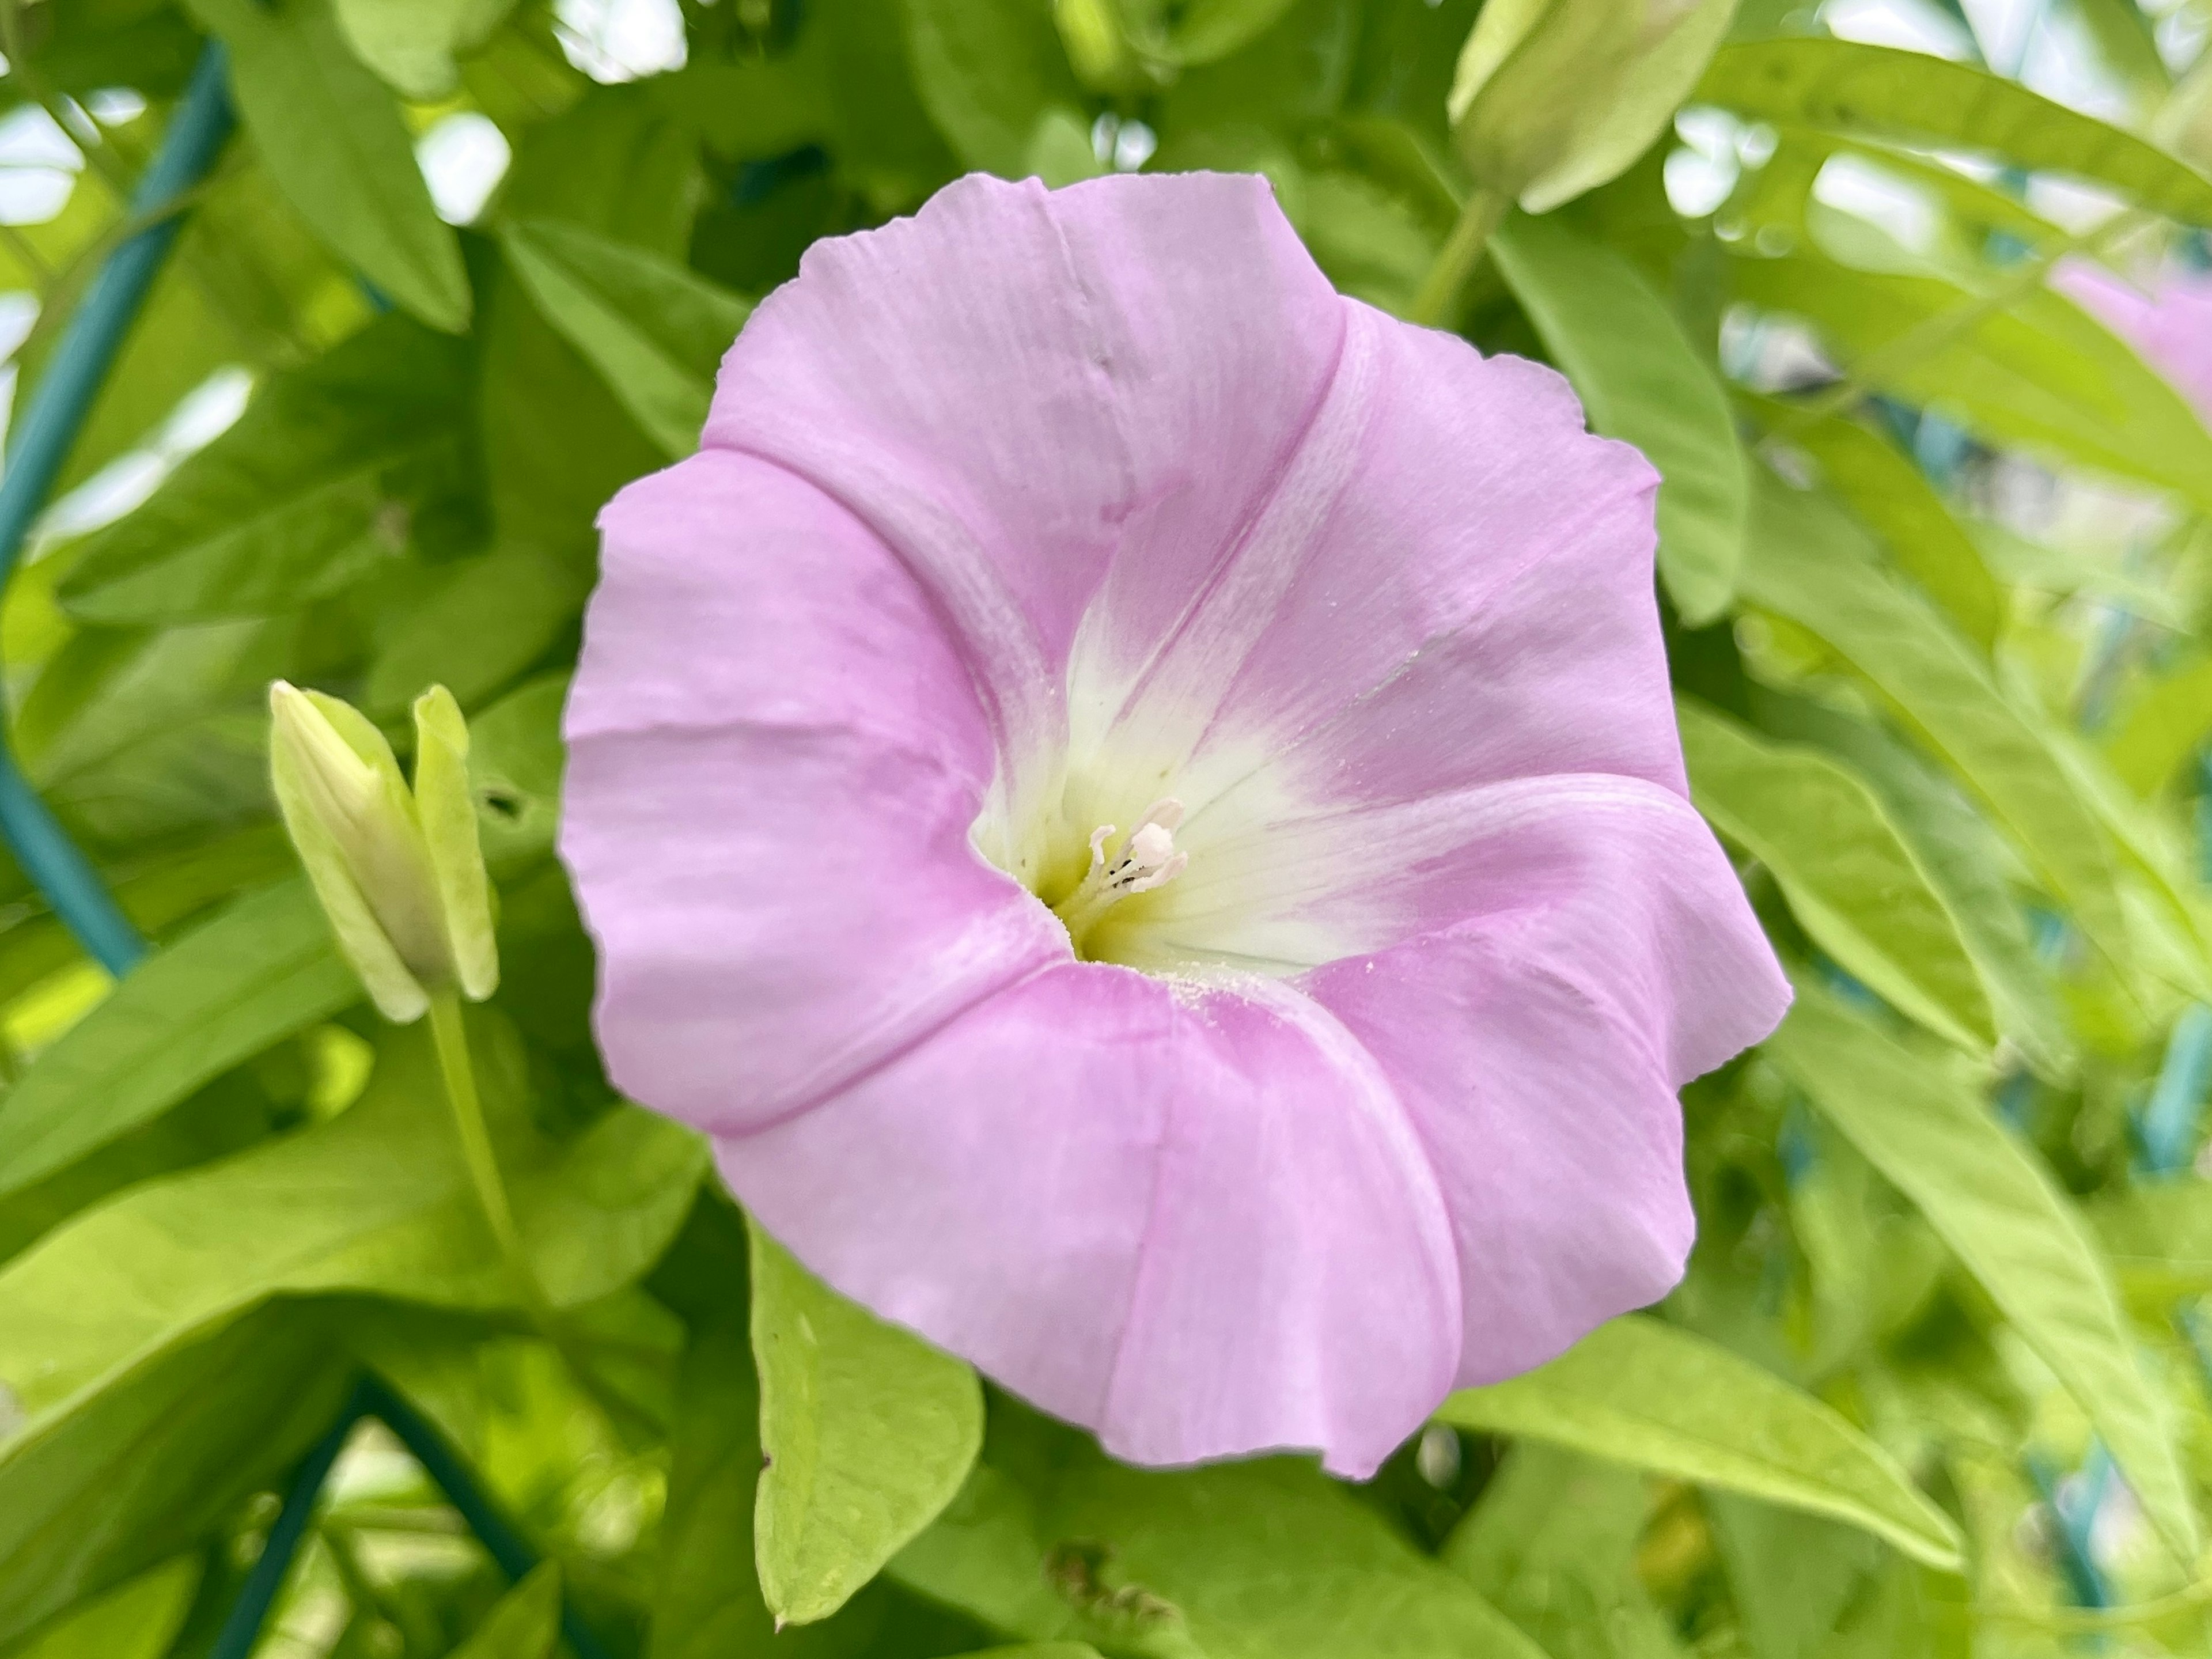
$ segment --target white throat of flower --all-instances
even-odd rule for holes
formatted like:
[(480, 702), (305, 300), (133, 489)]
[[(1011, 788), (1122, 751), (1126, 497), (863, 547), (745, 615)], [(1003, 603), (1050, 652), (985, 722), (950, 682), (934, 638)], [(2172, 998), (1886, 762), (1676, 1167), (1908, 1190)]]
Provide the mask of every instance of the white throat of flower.
[(1126, 898), (1161, 887), (1182, 873), (1188, 864), (1188, 854), (1176, 848), (1173, 832), (1182, 821), (1186, 811), (1181, 801), (1169, 797), (1153, 803), (1110, 859), (1106, 846), (1118, 833), (1115, 824), (1099, 825), (1089, 837), (1091, 860), (1087, 872), (1073, 892), (1053, 908), (1081, 954), (1085, 934), (1112, 906)]

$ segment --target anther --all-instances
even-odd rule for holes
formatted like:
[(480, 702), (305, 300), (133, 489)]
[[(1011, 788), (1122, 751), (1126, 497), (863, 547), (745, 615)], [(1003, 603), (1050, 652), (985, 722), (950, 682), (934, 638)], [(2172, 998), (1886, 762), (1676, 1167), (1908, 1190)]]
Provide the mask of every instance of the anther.
[(1148, 807), (1116, 856), (1109, 859), (1107, 845), (1118, 832), (1113, 824), (1100, 825), (1090, 836), (1091, 866), (1079, 886), (1054, 909), (1079, 945), (1086, 930), (1115, 902), (1158, 887), (1179, 876), (1188, 864), (1188, 854), (1176, 849), (1173, 831), (1185, 817), (1182, 802), (1167, 797)]

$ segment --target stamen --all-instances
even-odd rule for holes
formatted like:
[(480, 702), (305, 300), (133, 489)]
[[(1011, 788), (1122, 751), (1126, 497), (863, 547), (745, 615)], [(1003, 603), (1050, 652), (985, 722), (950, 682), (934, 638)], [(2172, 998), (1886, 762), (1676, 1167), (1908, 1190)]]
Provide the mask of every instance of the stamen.
[(1109, 860), (1105, 847), (1118, 831), (1113, 824), (1100, 825), (1089, 838), (1091, 864), (1078, 889), (1054, 908), (1079, 949), (1084, 935), (1107, 909), (1123, 898), (1157, 889), (1181, 874), (1188, 864), (1188, 855), (1175, 848), (1173, 832), (1186, 814), (1181, 801), (1166, 797), (1149, 806), (1117, 855)]

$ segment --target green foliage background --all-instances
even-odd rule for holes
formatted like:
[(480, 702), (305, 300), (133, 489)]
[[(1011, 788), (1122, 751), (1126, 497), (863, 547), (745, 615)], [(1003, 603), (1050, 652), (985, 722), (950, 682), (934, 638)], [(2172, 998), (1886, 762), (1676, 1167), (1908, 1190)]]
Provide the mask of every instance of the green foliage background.
[[(0, 1653), (10, 1659), (181, 1659), (206, 1652), (271, 1519), (283, 1480), (369, 1366), (459, 1445), (550, 1562), (512, 1591), (388, 1435), (356, 1437), (262, 1652), (396, 1658), (548, 1654), (562, 1593), (617, 1652), (665, 1659), (1004, 1654), (1269, 1659), (1864, 1659), (2212, 1653), (2200, 1512), (2212, 1479), (2212, 1187), (2191, 1170), (2212, 1042), (2212, 922), (2197, 831), (2212, 721), (2212, 434), (2151, 368), (2043, 281), (2061, 257), (2203, 258), (2212, 184), (2190, 164), (2203, 87), (2130, 0), (2062, 0), (2050, 19), (2124, 96), (2112, 123), (2051, 103), (1985, 67), (1838, 40), (1790, 0), (1747, 0), (1676, 128), (1619, 179), (1549, 214), (1507, 217), (1448, 319), (1480, 344), (1558, 363), (1601, 430), (1638, 441), (1662, 469), (1661, 576), (1692, 786), (1802, 988), (1781, 1032), (1686, 1097), (1701, 1243), (1683, 1288), (1527, 1378), (1462, 1395), (1369, 1486), (1338, 1485), (1294, 1458), (1169, 1474), (1131, 1470), (822, 1289), (717, 1194), (695, 1139), (613, 1097), (589, 1040), (592, 957), (551, 847), (561, 769), (556, 724), (606, 497), (693, 445), (720, 349), (812, 240), (882, 222), (970, 167), (1066, 182), (1110, 165), (1257, 169), (1346, 292), (1409, 309), (1466, 196), (1444, 112), (1472, 0), (722, 0), (684, 5), (685, 66), (621, 85), (576, 70), (542, 0), (0, 0), (6, 106), (44, 105), (84, 156), (56, 215), (0, 230), (0, 285), (37, 306), (16, 360), (19, 402), (100, 257), (136, 225), (121, 204), (208, 38), (228, 46), (243, 127), (210, 179), (68, 465), (64, 485), (104, 481), (54, 516), (0, 611), (14, 745), (158, 952), (112, 987), (10, 866), (0, 890)], [(504, 985), (471, 1018), (487, 1110), (550, 1315), (519, 1306), (471, 1196), (422, 1030), (381, 1028), (331, 948), (267, 795), (264, 687), (276, 675), (346, 696), (404, 742), (407, 700), (441, 680), (471, 713), (481, 831), (499, 891)], [(458, 111), (495, 123), (513, 163), (472, 225), (438, 218), (412, 146)], [(254, 386), (241, 418), (179, 464), (180, 406), (241, 367)], [(2101, 191), (2121, 212), (2085, 234), (2053, 217), (2052, 178)], [(118, 465), (162, 481), (119, 518)]]

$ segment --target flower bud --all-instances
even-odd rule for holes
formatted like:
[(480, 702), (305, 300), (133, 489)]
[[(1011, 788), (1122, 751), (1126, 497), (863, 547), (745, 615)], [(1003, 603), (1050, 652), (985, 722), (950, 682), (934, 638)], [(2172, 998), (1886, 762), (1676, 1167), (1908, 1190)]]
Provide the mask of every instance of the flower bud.
[(1091, 90), (1112, 93), (1125, 91), (1144, 81), (1142, 69), (1124, 33), (1114, 0), (1054, 0), (1053, 14), (1068, 61), (1079, 81)]
[(1479, 187), (1516, 200), (1529, 212), (1544, 212), (1620, 175), (1659, 137), (1700, 76), (1729, 24), (1735, 0), (1487, 0), (1462, 52), (1448, 104), (1456, 148)]
[(496, 987), (498, 972), (487, 881), (466, 779), (466, 726), (450, 693), (436, 686), (416, 699), (415, 787), (410, 793), (388, 744), (375, 726), (343, 701), (278, 681), (270, 689), (272, 781), (280, 811), (343, 953), (381, 1014), (398, 1024), (420, 1018), (434, 994), (453, 988), (479, 1001)]

